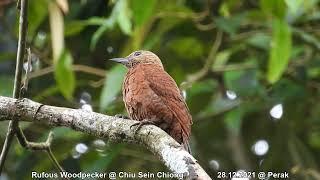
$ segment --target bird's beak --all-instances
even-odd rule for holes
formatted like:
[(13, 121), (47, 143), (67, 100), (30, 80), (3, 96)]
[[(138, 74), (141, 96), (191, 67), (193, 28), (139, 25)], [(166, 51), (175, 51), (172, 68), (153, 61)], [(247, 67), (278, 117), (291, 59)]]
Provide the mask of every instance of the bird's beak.
[(111, 58), (113, 59), (109, 59), (109, 60), (119, 63), (123, 64), (127, 64), (129, 62), (127, 58)]

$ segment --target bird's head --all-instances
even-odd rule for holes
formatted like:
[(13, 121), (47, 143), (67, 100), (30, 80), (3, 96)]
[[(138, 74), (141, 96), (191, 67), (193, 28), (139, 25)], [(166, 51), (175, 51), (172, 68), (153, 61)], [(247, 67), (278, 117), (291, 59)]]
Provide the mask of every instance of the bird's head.
[(143, 50), (133, 51), (129, 56), (122, 58), (113, 58), (109, 60), (114, 61), (120, 63), (124, 65), (128, 68), (131, 68), (139, 64), (155, 64), (160, 66), (163, 67), (162, 63), (159, 57), (155, 54), (149, 51)]

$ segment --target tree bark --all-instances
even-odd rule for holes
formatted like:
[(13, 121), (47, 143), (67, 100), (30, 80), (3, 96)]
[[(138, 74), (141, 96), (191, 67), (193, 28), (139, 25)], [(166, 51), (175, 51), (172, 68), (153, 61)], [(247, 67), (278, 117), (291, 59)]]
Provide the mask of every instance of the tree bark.
[(136, 121), (105, 115), (98, 113), (85, 111), (80, 109), (74, 109), (44, 105), (28, 99), (17, 99), (0, 96), (0, 121), (16, 118), (35, 123), (47, 124), (51, 126), (63, 126), (102, 138), (117, 142), (125, 142), (143, 145), (155, 155), (174, 173), (184, 174), (187, 179), (211, 179), (208, 175), (198, 163), (196, 159), (182, 148), (183, 147), (161, 129), (152, 125), (143, 126), (135, 135), (134, 128), (130, 128)]

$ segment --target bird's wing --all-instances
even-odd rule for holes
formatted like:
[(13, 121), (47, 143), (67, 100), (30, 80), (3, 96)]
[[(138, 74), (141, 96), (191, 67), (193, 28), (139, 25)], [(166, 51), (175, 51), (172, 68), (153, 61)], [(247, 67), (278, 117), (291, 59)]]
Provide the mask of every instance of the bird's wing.
[(191, 126), (192, 122), (192, 118), (189, 112), (189, 110), (182, 96), (176, 83), (171, 76), (160, 67), (151, 66), (146, 65), (144, 69), (145, 77), (149, 84), (149, 86), (155, 94), (161, 98), (161, 99), (166, 105), (173, 113), (179, 122), (182, 128), (184, 134), (184, 138), (189, 138), (190, 134)]

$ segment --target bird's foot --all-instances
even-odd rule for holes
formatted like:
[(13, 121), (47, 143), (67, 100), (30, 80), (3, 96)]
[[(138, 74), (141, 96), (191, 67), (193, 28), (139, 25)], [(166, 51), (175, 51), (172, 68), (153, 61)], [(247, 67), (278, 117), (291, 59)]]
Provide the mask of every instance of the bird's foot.
[(116, 114), (115, 117), (125, 119), (131, 119), (127, 116), (122, 114)]
[(140, 130), (142, 126), (147, 125), (155, 125), (155, 123), (147, 119), (145, 119), (143, 120), (138, 122), (133, 124), (133, 125), (130, 126), (130, 129), (134, 127), (135, 126), (137, 126), (135, 130), (134, 129), (134, 134), (135, 134)]

